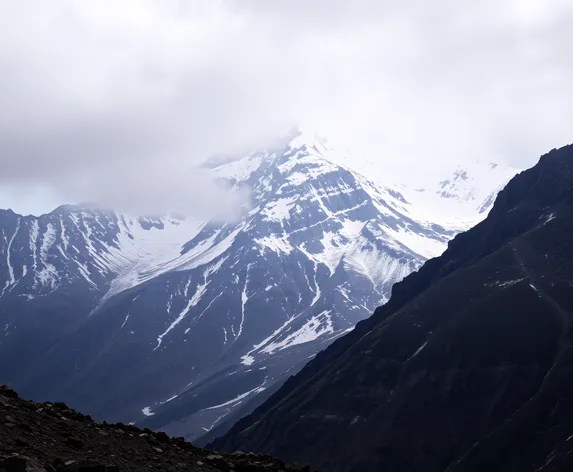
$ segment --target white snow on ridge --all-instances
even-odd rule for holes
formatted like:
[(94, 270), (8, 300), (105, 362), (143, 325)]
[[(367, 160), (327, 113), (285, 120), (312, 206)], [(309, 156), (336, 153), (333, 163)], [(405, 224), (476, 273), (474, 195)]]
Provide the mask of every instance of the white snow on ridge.
[(170, 402), (174, 400), (180, 396), (177, 394), (172, 396), (166, 400), (159, 403), (159, 405), (162, 405)]
[[(319, 252), (311, 252), (307, 250), (304, 244), (299, 248), (310, 259), (316, 263), (326, 265), (333, 275), (343, 259), (347, 267), (351, 267), (371, 280), (374, 287), (392, 280), (400, 280), (410, 272), (412, 268), (391, 257), (387, 254), (377, 249), (370, 240), (362, 234), (365, 223), (348, 219), (339, 220), (343, 228), (334, 232), (325, 232), (321, 242), (323, 250)], [(387, 235), (381, 234), (385, 245), (403, 252), (406, 248), (392, 241)]]
[(20, 220), (18, 220), (16, 228), (14, 233), (9, 242), (6, 253), (7, 263), (7, 264), (9, 271), (9, 275), (10, 281), (9, 279), (8, 285), (11, 285), (15, 283), (14, 267), (12, 266), (11, 261), (11, 248), (20, 228)]
[(241, 318), (239, 328), (235, 338), (235, 341), (241, 336), (245, 319), (246, 312), (245, 308), (248, 300), (249, 299), (248, 294), (249, 272), (251, 265), (252, 264), (248, 264), (246, 270), (245, 279), (243, 289), (241, 295)]
[(294, 172), (288, 175), (287, 179), (288, 185), (294, 186), (298, 186), (308, 181), (308, 175), (300, 172)]
[(409, 361), (420, 354), (425, 347), (427, 346), (428, 342), (429, 341), (425, 341), (407, 360), (404, 362), (408, 362)]
[(314, 289), (315, 295), (311, 303), (311, 307), (315, 305), (320, 299), (322, 294), (317, 279), (318, 265), (315, 261), (314, 266), (314, 275), (313, 279), (314, 285)]
[(63, 220), (63, 219), (60, 215), (59, 221), (60, 219), (60, 234), (63, 245), (63, 252), (61, 253), (65, 254), (68, 250), (69, 244), (70, 244), (69, 239), (66, 232), (65, 226)]
[(207, 411), (221, 408), (240, 403), (246, 398), (251, 395), (260, 393), (266, 389), (265, 385), (266, 383), (266, 379), (265, 382), (258, 387), (239, 395), (236, 397), (226, 402), (206, 408), (201, 411)]
[(164, 225), (163, 229), (152, 227), (148, 229), (143, 228), (137, 218), (118, 216), (119, 232), (117, 236), (117, 247), (101, 242), (103, 250), (99, 252), (98, 258), (104, 262), (106, 270), (118, 275), (112, 282), (109, 290), (105, 297), (106, 299), (122, 291), (129, 289), (176, 267), (180, 262), (181, 251), (185, 243), (197, 235), (204, 223), (192, 220), (174, 220), (167, 218), (162, 221)]
[(464, 230), (478, 223), (485, 218), (495, 199), (495, 195), (518, 173), (519, 169), (504, 165), (500, 165), (484, 161), (466, 162), (463, 167), (459, 167), (452, 173), (444, 175), (434, 183), (430, 182), (420, 182), (420, 187), (414, 187), (411, 183), (409, 187), (403, 186), (402, 190), (406, 199), (410, 202), (409, 211), (416, 219), (430, 221), (455, 230)]
[[(195, 246), (182, 255), (183, 247), (191, 240), (196, 237), (205, 226), (204, 222), (189, 219), (185, 220), (177, 220), (170, 218), (161, 219), (164, 228), (158, 228), (152, 225), (147, 229), (142, 226), (138, 218), (118, 215), (118, 233), (114, 244), (109, 244), (106, 240), (96, 240), (90, 229), (84, 236), (89, 241), (88, 249), (101, 273), (115, 275), (102, 302), (119, 293), (152, 279), (166, 272), (188, 270), (208, 265), (229, 249), (238, 233), (245, 227), (241, 224), (219, 242), (221, 230), (216, 230), (208, 237), (197, 242)], [(87, 267), (83, 267), (79, 270), (86, 280), (91, 281)], [(81, 228), (87, 224), (80, 225), (83, 217), (75, 215), (76, 227)], [(218, 270), (224, 262), (224, 258), (210, 269), (212, 272)], [(97, 249), (93, 242), (97, 241)]]
[(261, 215), (262, 215), (268, 220), (273, 221), (282, 222), (289, 219), (291, 210), (298, 200), (300, 198), (297, 196), (293, 196), (295, 197), (283, 198), (272, 201), (261, 211)]
[(37, 243), (39, 235), (39, 225), (38, 220), (34, 220), (31, 225), (30, 234), (30, 249), (32, 254), (33, 260), (33, 265), (32, 270), (35, 272), (37, 268)]
[(242, 361), (241, 363), (246, 366), (251, 366), (255, 361), (254, 357), (248, 354), (241, 357)]
[(347, 218), (340, 220), (342, 228), (335, 232), (325, 232), (321, 242), (324, 249), (321, 253), (312, 254), (311, 257), (314, 261), (325, 264), (329, 269), (331, 274), (334, 274), (343, 257), (352, 250), (351, 247), (355, 247), (360, 244), (363, 240), (361, 233), (366, 223), (359, 221), (353, 221)]
[(384, 231), (402, 244), (418, 254), (426, 258), (431, 258), (440, 256), (447, 249), (447, 241), (442, 241), (428, 237), (426, 237), (412, 231), (402, 228), (395, 230), (393, 228), (387, 227)]
[(6, 261), (9, 273), (9, 280), (7, 280), (5, 285), (0, 295), (1, 296), (4, 294), (5, 290), (16, 282), (14, 272), (14, 268), (11, 263), (11, 251), (12, 245), (20, 228), (20, 220), (18, 220), (16, 228), (14, 233), (8, 243), (6, 251)]
[[(291, 148), (298, 149), (306, 148), (312, 156), (326, 160), (351, 172), (360, 183), (363, 189), (372, 196), (375, 205), (382, 214), (392, 213), (381, 201), (402, 213), (406, 212), (414, 219), (420, 222), (431, 222), (456, 231), (465, 230), (484, 219), (493, 201), (492, 197), (504, 187), (520, 170), (507, 165), (490, 162), (485, 160), (465, 161), (452, 172), (436, 167), (421, 166), (417, 169), (408, 168), (407, 172), (400, 170), (392, 165), (385, 165), (384, 156), (351, 154), (340, 146), (336, 146), (315, 133), (304, 130), (290, 142)], [(394, 197), (393, 192), (400, 192), (406, 203)], [(487, 207), (482, 211), (483, 204)]]
[(260, 352), (268, 354), (273, 354), (281, 350), (292, 347), (296, 345), (311, 342), (325, 335), (334, 333), (334, 330), (330, 316), (331, 310), (326, 310), (312, 317), (299, 329), (285, 337), (283, 340), (271, 343), (265, 346)]
[(258, 153), (250, 154), (238, 159), (226, 162), (209, 170), (215, 174), (215, 176), (220, 178), (235, 179), (239, 181), (247, 180), (251, 175), (254, 172), (260, 167), (264, 159), (270, 159), (274, 156), (267, 153), (262, 155)]
[(58, 284), (58, 272), (53, 264), (48, 262), (48, 253), (50, 248), (54, 245), (56, 238), (56, 233), (55, 229), (51, 223), (48, 223), (44, 234), (42, 237), (42, 243), (40, 249), (40, 262), (43, 267), (41, 270), (36, 272), (37, 280), (44, 286), (48, 286), (52, 289), (56, 288)]
[(210, 263), (223, 254), (231, 247), (237, 236), (245, 227), (244, 222), (238, 226), (221, 241), (219, 242), (215, 242), (215, 237), (210, 238), (207, 244), (203, 245), (202, 243), (196, 246), (183, 256), (166, 270), (187, 270), (203, 266)]
[(289, 330), (291, 325), (298, 319), (306, 313), (304, 311), (290, 318), (281, 326), (266, 338), (256, 345), (245, 355), (241, 357), (241, 363), (246, 366), (252, 366), (255, 362), (254, 353), (267, 354), (274, 354), (280, 351), (296, 345), (311, 342), (321, 337), (324, 337), (335, 333), (330, 314), (332, 310), (325, 310), (320, 313), (311, 317), (298, 329), (293, 332)]
[[(186, 306), (179, 314), (176, 318), (163, 333), (158, 336), (157, 340), (157, 344), (153, 351), (155, 351), (161, 346), (163, 338), (171, 331), (182, 321), (192, 308), (198, 304), (205, 292), (208, 283), (205, 276), (204, 282), (198, 284), (195, 290), (194, 294), (188, 301)], [(183, 295), (184, 297), (188, 297), (188, 291), (190, 283), (190, 279), (185, 287)]]
[[(389, 283), (394, 283), (400, 281), (412, 271), (412, 267), (393, 257), (384, 252), (380, 251), (374, 247), (367, 247), (349, 253), (344, 259), (346, 267), (351, 268), (366, 277), (372, 284), (374, 289), (376, 290)], [(387, 301), (384, 295), (381, 302)]]
[(267, 236), (260, 238), (256, 238), (252, 241), (261, 247), (260, 254), (264, 256), (265, 250), (272, 251), (279, 255), (282, 253), (287, 255), (291, 253), (294, 249), (293, 245), (288, 241), (288, 237), (286, 234), (281, 237), (275, 235)]
[(496, 286), (502, 288), (508, 287), (516, 284), (524, 280), (524, 278), (520, 278), (518, 279), (505, 281), (503, 282), (499, 281), (492, 284), (489, 285), (491, 286)]
[(306, 179), (315, 179), (320, 176), (338, 171), (338, 166), (331, 158), (333, 153), (323, 140), (315, 136), (301, 132), (299, 136), (295, 137), (289, 142), (288, 147), (292, 150), (297, 150), (287, 161), (278, 166), (279, 170), (282, 174), (291, 174), (288, 178), (289, 182), (294, 185), (299, 185), (302, 181), (302, 175), (292, 172), (295, 167), (301, 165), (305, 165)]

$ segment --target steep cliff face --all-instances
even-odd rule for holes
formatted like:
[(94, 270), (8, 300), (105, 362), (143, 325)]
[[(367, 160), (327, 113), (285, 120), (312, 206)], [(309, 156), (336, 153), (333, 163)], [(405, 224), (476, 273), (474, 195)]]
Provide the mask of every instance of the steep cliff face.
[(225, 436), (213, 443), (217, 448), (266, 451), (287, 459), (308, 461), (317, 468), (334, 471), (383, 470), (403, 471), (566, 470), (573, 466), (573, 353), (571, 332), (573, 305), (573, 245), (570, 238), (573, 227), (573, 145), (545, 154), (535, 167), (518, 175), (500, 193), (488, 218), (472, 229), (453, 238), (443, 256), (432, 260), (394, 286), (390, 301), (319, 355), (250, 416), (243, 419)]

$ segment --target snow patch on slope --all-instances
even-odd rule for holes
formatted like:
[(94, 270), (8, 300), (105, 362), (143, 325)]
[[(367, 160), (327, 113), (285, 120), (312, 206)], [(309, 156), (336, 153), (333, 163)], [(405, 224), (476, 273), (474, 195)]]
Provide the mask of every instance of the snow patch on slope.
[(8, 243), (6, 251), (6, 263), (8, 268), (9, 274), (9, 278), (6, 283), (0, 295), (0, 296), (4, 295), (5, 290), (16, 282), (14, 272), (14, 268), (11, 263), (11, 257), (12, 245), (20, 228), (20, 220), (18, 220), (16, 228), (11, 238)]
[(420, 235), (420, 234), (404, 228), (400, 228), (396, 230), (388, 226), (384, 231), (387, 233), (393, 238), (416, 253), (427, 259), (440, 256), (444, 252), (447, 247), (447, 242)]
[[(163, 338), (179, 324), (185, 317), (193, 307), (197, 305), (203, 296), (207, 287), (208, 283), (206, 275), (203, 283), (199, 283), (196, 288), (194, 294), (188, 301), (186, 306), (164, 332), (158, 336), (157, 340), (157, 344), (154, 350), (155, 351), (161, 346)], [(183, 297), (188, 298), (188, 293), (189, 287), (191, 283), (191, 280), (189, 280), (186, 285), (184, 290)], [(170, 311), (170, 305), (168, 305), (168, 314)]]
[(271, 235), (260, 238), (256, 238), (253, 240), (255, 244), (261, 246), (260, 255), (264, 256), (266, 249), (279, 255), (282, 254), (289, 255), (294, 249), (293, 245), (288, 241), (288, 236), (284, 235), (282, 237), (275, 235)]
[(254, 153), (217, 165), (211, 166), (210, 169), (216, 177), (230, 179), (234, 179), (238, 181), (243, 181), (248, 179), (261, 165), (264, 160), (273, 158), (270, 154), (266, 153), (262, 155), (258, 153)]
[(289, 219), (291, 210), (298, 200), (298, 195), (293, 197), (286, 198), (282, 198), (273, 201), (268, 204), (261, 212), (261, 213), (267, 220), (272, 221), (282, 222)]
[(331, 317), (330, 316), (331, 310), (325, 310), (319, 314), (310, 318), (300, 329), (290, 334), (281, 341), (268, 344), (265, 348), (261, 350), (261, 353), (272, 354), (277, 352), (294, 346), (300, 344), (311, 342), (327, 334), (334, 333)]
[(120, 231), (117, 237), (117, 246), (104, 245), (108, 255), (109, 268), (120, 275), (114, 281), (109, 295), (141, 283), (169, 270), (174, 261), (178, 259), (185, 243), (200, 231), (202, 224), (196, 221), (165, 220), (163, 229), (152, 227), (148, 229), (144, 229), (136, 218), (121, 218), (118, 224)]
[(42, 243), (40, 249), (40, 262), (43, 267), (41, 270), (36, 273), (39, 283), (52, 289), (56, 289), (58, 282), (58, 272), (55, 266), (48, 261), (49, 250), (54, 245), (56, 238), (56, 231), (52, 224), (48, 223), (44, 234), (42, 238)]

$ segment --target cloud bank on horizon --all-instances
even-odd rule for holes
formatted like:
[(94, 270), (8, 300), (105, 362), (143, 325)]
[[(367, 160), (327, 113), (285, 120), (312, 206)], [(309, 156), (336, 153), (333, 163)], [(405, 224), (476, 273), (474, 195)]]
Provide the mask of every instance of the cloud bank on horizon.
[(37, 195), (60, 201), (107, 201), (120, 206), (152, 211), (171, 210), (191, 212), (208, 198), (208, 211), (232, 210), (227, 193), (190, 169), (205, 156), (260, 147), (297, 123), (334, 137), (353, 152), (375, 155), (385, 167), (405, 170), (415, 165), (418, 171), (465, 159), (500, 159), (521, 167), (532, 165), (539, 154), (572, 141), (573, 104), (573, 4), (568, 0), (486, 0), (471, 3), (448, 0), (397, 2), (374, 0), (291, 0), (287, 2), (263, 0), (52, 0), (0, 0), (0, 185), (7, 201), (30, 191), (30, 206), (42, 207)]

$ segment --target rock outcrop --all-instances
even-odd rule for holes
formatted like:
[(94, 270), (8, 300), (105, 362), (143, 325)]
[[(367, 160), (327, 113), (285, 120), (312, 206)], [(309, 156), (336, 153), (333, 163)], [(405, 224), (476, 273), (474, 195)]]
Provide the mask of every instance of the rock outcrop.
[(0, 472), (92, 472), (149, 471), (259, 472), (288, 471), (310, 471), (308, 467), (293, 466), (264, 455), (238, 452), (230, 454), (220, 454), (196, 447), (182, 438), (171, 438), (166, 433), (137, 428), (133, 425), (96, 423), (90, 417), (70, 409), (63, 403), (36, 403), (20, 399), (16, 392), (5, 386), (0, 386)]

